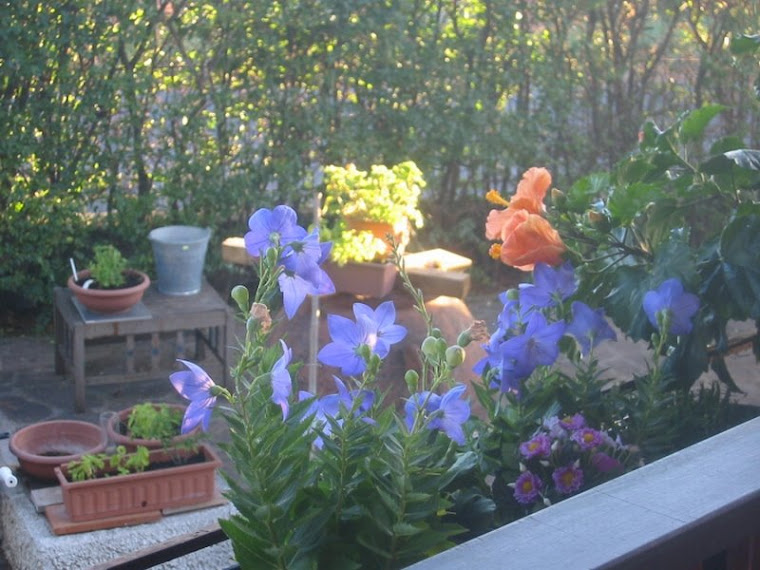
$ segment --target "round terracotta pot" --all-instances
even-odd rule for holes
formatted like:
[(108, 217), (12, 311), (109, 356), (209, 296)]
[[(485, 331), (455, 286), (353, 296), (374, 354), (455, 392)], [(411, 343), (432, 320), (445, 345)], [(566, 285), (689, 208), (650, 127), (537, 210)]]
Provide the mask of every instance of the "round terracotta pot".
[(77, 281), (71, 275), (67, 283), (68, 287), (85, 307), (95, 312), (106, 314), (117, 314), (127, 311), (141, 300), (145, 291), (150, 285), (151, 281), (147, 274), (136, 270), (127, 270), (128, 273), (139, 275), (143, 279), (138, 285), (117, 289), (85, 289), (76, 282), (90, 278), (90, 270), (84, 270), (77, 273)]
[[(123, 445), (127, 450), (131, 452), (135, 451), (138, 446), (143, 446), (151, 450), (164, 448), (164, 446), (161, 440), (157, 439), (150, 439), (134, 438), (125, 433), (128, 419), (133, 407), (128, 407), (116, 413), (106, 425), (106, 431), (110, 441), (117, 445)], [(190, 433), (182, 435), (177, 435), (170, 440), (170, 445), (176, 445), (196, 435), (201, 429), (197, 428)], [(180, 410), (184, 413), (186, 406), (179, 404), (165, 404), (171, 408)], [(160, 405), (156, 403), (156, 408)]]
[(55, 480), (56, 476), (54, 470), (56, 466), (80, 459), (82, 455), (99, 453), (105, 450), (106, 442), (102, 429), (96, 424), (74, 420), (54, 420), (29, 425), (15, 432), (9, 442), (9, 448), (18, 458), (21, 469), (26, 473), (40, 479)]

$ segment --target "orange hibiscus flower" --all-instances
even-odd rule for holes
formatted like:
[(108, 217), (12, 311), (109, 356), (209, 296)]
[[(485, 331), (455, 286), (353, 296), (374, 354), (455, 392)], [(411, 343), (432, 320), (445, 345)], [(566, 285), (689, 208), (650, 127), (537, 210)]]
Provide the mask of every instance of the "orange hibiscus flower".
[(563, 261), (562, 254), (567, 250), (559, 234), (546, 219), (538, 215), (528, 214), (527, 219), (516, 226), (503, 242), (500, 252), (500, 258), (503, 263), (524, 271), (532, 271), (536, 263), (542, 262), (552, 266), (560, 265)]
[[(559, 235), (543, 217), (539, 216), (546, 210), (543, 201), (551, 184), (551, 174), (544, 168), (533, 167), (524, 173), (515, 193), (505, 209), (500, 210), (494, 209), (489, 212), (486, 222), (485, 233), (487, 239), (502, 241), (501, 247), (491, 249), (504, 263), (525, 271), (531, 271), (537, 261), (555, 265), (562, 263), (561, 255), (566, 249)], [(491, 191), (489, 200), (498, 204), (507, 204), (505, 200), (496, 201)]]

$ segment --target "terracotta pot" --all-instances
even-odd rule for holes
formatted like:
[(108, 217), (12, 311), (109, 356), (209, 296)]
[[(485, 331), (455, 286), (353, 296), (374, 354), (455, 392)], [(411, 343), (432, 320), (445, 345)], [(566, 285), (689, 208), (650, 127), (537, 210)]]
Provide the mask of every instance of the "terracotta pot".
[[(149, 439), (135, 438), (126, 433), (126, 428), (128, 419), (133, 407), (131, 406), (116, 413), (106, 425), (106, 431), (110, 441), (117, 445), (123, 445), (127, 450), (131, 452), (135, 451), (138, 446), (142, 446), (151, 450), (156, 449), (160, 449), (164, 447), (162, 440), (158, 439)], [(168, 445), (173, 447), (197, 435), (201, 431), (199, 426), (193, 432), (183, 435), (179, 434), (171, 439)], [(186, 406), (179, 404), (165, 404), (171, 408), (180, 410), (184, 413)], [(161, 404), (155, 404), (158, 408)]]
[(105, 449), (106, 443), (102, 429), (98, 425), (82, 421), (70, 420), (56, 420), (32, 424), (21, 429), (14, 433), (9, 442), (9, 448), (18, 458), (22, 471), (39, 479), (56, 480), (55, 466), (77, 460), (84, 454), (100, 453)]
[(398, 247), (399, 253), (403, 254), (405, 249), (409, 242), (410, 238), (410, 233), (409, 224), (405, 223), (395, 227), (389, 223), (348, 217), (346, 220), (346, 226), (350, 229), (357, 231), (367, 231), (373, 234), (374, 237), (378, 238), (387, 243), (386, 255), (390, 255), (392, 251), (391, 243), (386, 239), (389, 234), (392, 235), (394, 240)]
[(202, 462), (168, 466), (124, 475), (115, 475), (83, 481), (72, 482), (67, 479), (68, 470), (65, 464), (55, 468), (56, 477), (61, 487), (65, 509), (71, 521), (80, 522), (147, 512), (202, 503), (212, 500), (216, 493), (216, 469), (221, 466), (221, 460), (212, 448), (204, 444), (198, 447), (197, 451), (184, 449), (157, 450), (150, 452), (150, 464), (170, 462), (178, 457), (188, 458), (200, 451)]
[(332, 280), (338, 293), (349, 293), (355, 295), (380, 298), (388, 295), (392, 290), (396, 280), (397, 272), (395, 265), (388, 263), (359, 263), (349, 262), (342, 266), (327, 261), (323, 266)]
[(76, 282), (71, 275), (67, 282), (67, 286), (84, 306), (94, 312), (106, 314), (115, 314), (126, 312), (141, 300), (145, 291), (150, 285), (151, 281), (147, 274), (136, 270), (127, 270), (128, 273), (139, 275), (143, 279), (138, 285), (117, 289), (86, 289), (80, 286), (77, 282), (82, 282), (90, 277), (90, 270), (85, 270), (78, 272)]

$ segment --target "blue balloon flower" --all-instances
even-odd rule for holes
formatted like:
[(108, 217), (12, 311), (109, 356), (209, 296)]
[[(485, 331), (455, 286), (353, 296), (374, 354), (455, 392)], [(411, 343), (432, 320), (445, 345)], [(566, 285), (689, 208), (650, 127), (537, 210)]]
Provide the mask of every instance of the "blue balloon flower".
[(389, 301), (382, 304), (375, 310), (361, 303), (355, 303), (353, 309), (356, 321), (337, 315), (327, 315), (328, 331), (332, 341), (323, 347), (317, 354), (319, 361), (326, 365), (338, 367), (344, 375), (355, 376), (363, 373), (366, 369), (367, 364), (360, 352), (361, 345), (367, 345), (373, 353), (383, 359), (388, 353), (391, 345), (401, 341), (406, 335), (406, 328), (400, 325), (395, 325), (395, 306)]
[(658, 315), (662, 313), (666, 313), (670, 323), (669, 332), (676, 335), (689, 334), (693, 327), (691, 319), (699, 308), (699, 299), (696, 295), (684, 292), (683, 286), (679, 279), (673, 277), (663, 282), (656, 290), (648, 291), (645, 295), (643, 301), (643, 308), (651, 324), (659, 330), (660, 326)]
[(529, 319), (524, 333), (513, 337), (507, 340), (499, 346), (498, 350), (505, 363), (512, 365), (507, 367), (513, 371), (515, 380), (520, 380), (528, 377), (538, 365), (548, 366), (554, 363), (559, 354), (559, 340), (564, 335), (566, 326), (563, 320), (549, 324), (542, 313), (534, 313)]
[(307, 235), (306, 230), (298, 225), (296, 212), (288, 206), (280, 205), (271, 210), (263, 208), (256, 211), (249, 219), (249, 225), (250, 231), (244, 235), (245, 248), (251, 256), (258, 258), (269, 248), (287, 245), (291, 242), (301, 239)]
[(437, 429), (444, 432), (449, 438), (461, 445), (465, 443), (464, 431), (462, 425), (470, 418), (470, 407), (468, 401), (459, 399), (467, 389), (463, 384), (457, 384), (442, 396), (426, 391), (414, 394), (408, 399), (405, 405), (405, 421), (408, 431), (412, 430), (416, 423), (420, 425), (419, 418), (426, 422), (427, 429)]
[(534, 284), (520, 284), (519, 289), (519, 299), (524, 311), (532, 307), (540, 308), (553, 306), (568, 298), (576, 291), (578, 287), (573, 268), (570, 262), (565, 262), (556, 269), (544, 263), (537, 263), (533, 272)]
[(607, 321), (602, 308), (594, 310), (584, 303), (579, 301), (574, 301), (571, 306), (571, 310), (573, 315), (573, 320), (567, 328), (566, 333), (573, 335), (581, 346), (583, 356), (588, 355), (591, 349), (606, 339), (613, 340), (617, 339), (616, 334)]
[(179, 394), (190, 402), (186, 409), (183, 419), (181, 429), (182, 434), (189, 433), (200, 424), (204, 432), (208, 431), (210, 420), (217, 397), (211, 393), (216, 386), (210, 377), (200, 366), (188, 361), (178, 359), (178, 361), (185, 365), (189, 370), (175, 372), (170, 375), (170, 381)]
[(280, 343), (283, 350), (283, 354), (275, 363), (271, 371), (271, 382), (273, 393), (271, 399), (273, 402), (281, 407), (283, 415), (283, 420), (286, 419), (289, 412), (289, 400), (292, 390), (292, 379), (287, 367), (290, 363), (292, 356), (292, 350), (286, 345), (284, 341), (280, 340)]

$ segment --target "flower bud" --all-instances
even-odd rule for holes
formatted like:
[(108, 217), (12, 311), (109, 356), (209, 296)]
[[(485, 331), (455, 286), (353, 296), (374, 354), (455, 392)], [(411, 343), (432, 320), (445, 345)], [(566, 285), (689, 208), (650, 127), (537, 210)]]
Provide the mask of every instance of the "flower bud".
[(457, 339), (457, 345), (461, 347), (467, 347), (473, 340), (469, 329), (460, 333)]
[(507, 290), (505, 295), (508, 300), (519, 300), (519, 290), (516, 288), (512, 288), (508, 290)]
[(410, 394), (414, 393), (418, 390), (419, 376), (418, 372), (411, 369), (406, 371), (404, 378), (406, 384)]
[(564, 192), (563, 192), (555, 187), (552, 188), (550, 193), (553, 205), (561, 207), (567, 203), (567, 198)]
[(593, 210), (588, 210), (587, 215), (588, 219), (591, 226), (600, 231), (605, 232), (611, 230), (611, 223), (608, 216), (600, 212)]
[(435, 327), (431, 329), (431, 335), (437, 339), (442, 338), (442, 332), (439, 328)]
[(267, 263), (270, 267), (275, 267), (278, 261), (279, 253), (277, 248), (271, 247), (266, 250), (265, 254), (265, 258)]
[(437, 345), (437, 339), (432, 336), (427, 336), (423, 341), (421, 348), (422, 353), (428, 358), (433, 359), (436, 357)]
[(231, 295), (237, 304), (240, 311), (244, 312), (248, 311), (249, 298), (249, 294), (248, 290), (245, 286), (241, 285), (237, 285), (231, 290)]
[(260, 303), (253, 303), (249, 313), (251, 318), (257, 320), (260, 324), (262, 332), (267, 332), (271, 328), (272, 320), (268, 307), (264, 304)]
[(361, 344), (358, 348), (358, 352), (365, 362), (369, 362), (372, 355), (372, 351), (369, 345), (365, 344)]
[(446, 362), (451, 369), (455, 368), (463, 363), (466, 356), (464, 348), (460, 346), (456, 345), (452, 345), (447, 348), (445, 352), (445, 356)]

